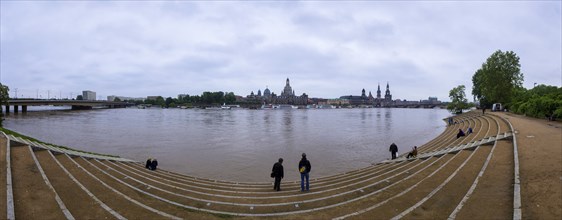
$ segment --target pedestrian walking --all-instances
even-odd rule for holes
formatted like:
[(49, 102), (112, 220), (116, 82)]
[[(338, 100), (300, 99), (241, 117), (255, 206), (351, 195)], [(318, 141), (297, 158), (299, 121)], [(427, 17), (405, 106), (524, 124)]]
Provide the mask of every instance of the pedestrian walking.
[[(299, 168), (298, 168), (301, 175), (301, 191), (309, 191), (309, 174), (311, 170), (311, 165), (309, 161), (307, 160), (305, 152), (304, 154), (303, 152), (302, 157), (299, 163)], [(306, 184), (304, 182), (305, 182), (306, 179)], [(306, 186), (306, 188), (305, 189), (305, 184)]]
[(277, 162), (273, 165), (271, 177), (275, 177), (274, 190), (279, 191), (281, 191), (280, 186), (281, 180), (284, 176), (284, 169), (282, 165), (283, 161), (283, 158), (279, 158)]
[(398, 151), (398, 148), (396, 144), (394, 143), (393, 142), (390, 146), (389, 150), (391, 153), (392, 159), (396, 159), (396, 155)]

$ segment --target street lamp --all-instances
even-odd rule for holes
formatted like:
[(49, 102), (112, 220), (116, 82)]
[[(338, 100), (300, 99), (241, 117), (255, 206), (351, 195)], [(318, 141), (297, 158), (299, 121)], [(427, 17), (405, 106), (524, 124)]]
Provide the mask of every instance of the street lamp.
[(535, 88), (537, 84), (535, 81), (533, 88)]

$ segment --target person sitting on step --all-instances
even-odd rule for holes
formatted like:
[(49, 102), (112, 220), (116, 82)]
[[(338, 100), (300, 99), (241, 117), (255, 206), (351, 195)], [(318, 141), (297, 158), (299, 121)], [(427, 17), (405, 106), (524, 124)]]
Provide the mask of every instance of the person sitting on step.
[(407, 155), (407, 159), (412, 158), (416, 158), (417, 156), (417, 146), (414, 146), (411, 152)]
[(463, 129), (459, 129), (459, 132), (457, 134), (457, 139), (460, 137), (465, 136), (465, 133), (461, 130)]

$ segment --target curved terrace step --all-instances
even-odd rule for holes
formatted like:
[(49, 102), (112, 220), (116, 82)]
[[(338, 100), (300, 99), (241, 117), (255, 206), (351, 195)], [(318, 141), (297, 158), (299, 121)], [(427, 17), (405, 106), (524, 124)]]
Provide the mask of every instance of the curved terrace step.
[[(207, 179), (162, 170), (152, 171), (145, 169), (143, 164), (128, 159), (88, 153), (36, 142), (10, 135), (1, 144), (6, 147), (0, 154), (7, 160), (0, 160), (4, 165), (4, 193), (9, 189), (8, 170), (13, 171), (15, 217), (35, 219), (48, 212), (47, 218), (94, 218), (137, 219), (142, 218), (201, 219), (220, 218), (224, 215), (234, 216), (324, 219), (334, 217), (338, 219), (351, 218), (466, 218), (474, 215), (473, 210), (497, 210), (480, 213), (479, 217), (484, 218), (513, 216), (515, 207), (514, 166), (513, 130), (505, 119), (494, 115), (483, 115), (473, 112), (454, 117), (456, 124), (450, 125), (439, 135), (418, 148), (418, 158), (407, 160), (404, 156), (348, 172), (311, 179), (311, 192), (300, 192), (300, 181), (282, 182), (280, 193), (273, 190), (272, 181), (262, 182), (238, 182)], [(39, 203), (49, 203), (32, 215), (22, 211)], [(41, 200), (30, 199), (31, 194), (21, 193), (26, 188), (45, 195)], [(475, 132), (457, 140), (456, 133), (460, 129), (465, 130), (471, 126)], [(28, 177), (38, 184), (30, 185), (19, 181)], [(8, 216), (8, 198), (3, 205)], [(86, 210), (79, 207), (91, 207)], [(11, 157), (6, 154), (11, 150)]]

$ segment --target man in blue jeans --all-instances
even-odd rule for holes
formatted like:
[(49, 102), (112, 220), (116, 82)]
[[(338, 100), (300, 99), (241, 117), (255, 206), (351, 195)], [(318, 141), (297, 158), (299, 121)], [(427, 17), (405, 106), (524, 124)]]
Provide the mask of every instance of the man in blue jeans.
[(302, 158), (299, 163), (299, 171), (301, 175), (301, 191), (305, 192), (305, 186), (304, 182), (306, 178), (306, 191), (309, 191), (309, 173), (311, 169), (311, 165), (309, 161), (307, 160), (306, 155), (304, 152), (302, 155)]

